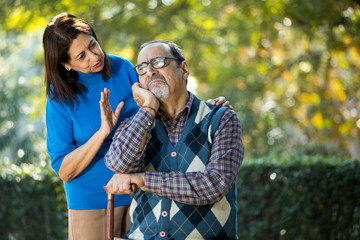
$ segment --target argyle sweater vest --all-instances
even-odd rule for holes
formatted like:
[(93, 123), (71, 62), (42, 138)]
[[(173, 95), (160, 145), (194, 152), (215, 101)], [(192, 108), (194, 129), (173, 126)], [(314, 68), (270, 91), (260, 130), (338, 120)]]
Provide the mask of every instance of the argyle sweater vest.
[[(138, 188), (137, 192), (133, 195), (130, 209), (131, 223), (131, 227), (125, 238), (132, 239), (236, 239), (237, 224), (236, 189), (235, 184), (226, 196), (217, 203), (203, 206), (197, 206), (185, 204), (148, 192)], [(212, 105), (200, 100), (194, 96), (194, 101), (187, 121), (182, 134), (175, 148), (169, 140), (165, 130), (160, 122), (155, 123), (155, 126), (151, 133), (152, 137), (146, 153), (149, 169), (153, 171), (168, 172), (174, 171), (189, 172), (203, 172), (210, 157), (213, 136), (218, 127), (221, 118), (226, 108)]]

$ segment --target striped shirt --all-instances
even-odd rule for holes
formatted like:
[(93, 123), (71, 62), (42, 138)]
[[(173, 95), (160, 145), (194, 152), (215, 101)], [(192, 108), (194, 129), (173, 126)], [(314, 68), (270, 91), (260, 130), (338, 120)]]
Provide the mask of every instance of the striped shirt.
[[(221, 119), (218, 129), (214, 135), (210, 158), (203, 173), (195, 172), (157, 172), (147, 171), (145, 175), (145, 185), (146, 191), (153, 192), (160, 196), (169, 198), (183, 203), (195, 205), (202, 205), (211, 204), (221, 200), (231, 188), (235, 181), (243, 159), (244, 152), (244, 148), (241, 136), (241, 128), (240, 121), (236, 113), (228, 108)], [(154, 126), (154, 119), (146, 110), (141, 108), (133, 118), (123, 121), (114, 136), (112, 145), (105, 157), (105, 163), (107, 167), (116, 172), (125, 173), (143, 172), (147, 168), (144, 159), (147, 145), (151, 139), (151, 131)], [(174, 146), (177, 144), (189, 115), (194, 96), (190, 92), (190, 97), (183, 111), (171, 122), (160, 112), (156, 117), (163, 125), (167, 132), (169, 139)], [(146, 132), (148, 133), (143, 151), (138, 151), (142, 139)]]

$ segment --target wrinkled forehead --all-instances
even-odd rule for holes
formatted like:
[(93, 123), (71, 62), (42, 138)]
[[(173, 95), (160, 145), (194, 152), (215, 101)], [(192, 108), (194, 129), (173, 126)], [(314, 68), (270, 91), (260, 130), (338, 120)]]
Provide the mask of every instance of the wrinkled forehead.
[(138, 55), (137, 64), (139, 64), (143, 62), (148, 62), (152, 59), (156, 57), (172, 56), (169, 46), (163, 43), (153, 43), (155, 44), (151, 44), (143, 48)]

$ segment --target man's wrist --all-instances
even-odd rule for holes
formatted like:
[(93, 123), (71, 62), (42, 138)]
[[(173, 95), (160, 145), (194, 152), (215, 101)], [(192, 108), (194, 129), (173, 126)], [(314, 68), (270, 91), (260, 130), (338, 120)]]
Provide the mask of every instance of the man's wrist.
[(144, 102), (141, 107), (142, 108), (146, 109), (146, 111), (147, 111), (154, 117), (156, 116), (160, 103), (159, 105), (159, 101), (155, 98), (153, 99), (152, 99), (145, 101)]
[(157, 111), (160, 105), (160, 104), (157, 98), (155, 96), (152, 98), (145, 99), (145, 100), (142, 105), (143, 106), (148, 106), (153, 108)]
[(139, 187), (144, 187), (145, 185), (145, 172), (141, 172), (143, 173), (134, 173), (132, 174), (132, 178), (131, 182), (136, 184)]
[(146, 111), (150, 113), (150, 116), (151, 114), (154, 118), (157, 114), (157, 110), (154, 108), (150, 106), (149, 106), (144, 105), (140, 107), (146, 109)]

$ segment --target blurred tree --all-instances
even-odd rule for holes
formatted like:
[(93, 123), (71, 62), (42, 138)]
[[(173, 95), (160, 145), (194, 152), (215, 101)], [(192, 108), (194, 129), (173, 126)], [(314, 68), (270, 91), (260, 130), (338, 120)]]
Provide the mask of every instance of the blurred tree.
[(10, 161), (16, 164), (25, 163), (40, 163), (45, 166), (46, 164), (43, 112), (44, 114), (44, 97), (40, 74), (42, 69), (40, 59), (38, 55), (39, 47), (38, 43), (39, 37), (33, 34), (28, 34), (16, 35), (11, 33), (6, 35), (0, 34), (1, 41), (0, 52), (0, 122), (0, 163)]
[[(360, 81), (359, 77), (360, 59), (359, 39), (360, 21), (359, 1), (309, 0), (300, 1), (290, 0), (225, 1), (157, 0), (139, 0), (133, 1), (101, 0), (54, 1), (52, 5), (43, 0), (24, 1), (4, 0), (0, 7), (2, 38), (0, 46), (0, 73), (1, 94), (0, 131), (1, 156), (5, 154), (12, 161), (31, 161), (45, 158), (37, 156), (44, 153), (44, 98), (41, 41), (42, 31), (54, 15), (67, 11), (88, 21), (95, 29), (102, 45), (108, 53), (122, 56), (136, 63), (137, 50), (141, 43), (153, 39), (169, 39), (179, 44), (184, 50), (191, 72), (191, 84), (195, 82), (197, 94), (204, 99), (224, 95), (229, 99), (242, 120), (246, 155), (260, 156), (279, 149), (286, 151), (290, 145), (317, 142), (340, 149), (345, 149), (354, 156), (360, 156)], [(32, 125), (30, 132), (23, 126)], [(38, 142), (41, 147), (34, 148)]]
[[(137, 50), (141, 43), (154, 39), (169, 39), (179, 44), (183, 49), (189, 65), (191, 76), (188, 84), (203, 99), (223, 95), (232, 103), (242, 122), (244, 143), (247, 157), (290, 152), (291, 146), (305, 145), (305, 148), (294, 148), (297, 155), (316, 154), (339, 156), (345, 151), (353, 157), (360, 157), (360, 0), (344, 0), (242, 0), (213, 1), (209, 0), (135, 0), (131, 1), (109, 0), (62, 0), (56, 1), (34, 0), (2, 0), (0, 8), (0, 176), (5, 179), (14, 175), (18, 183), (29, 175), (37, 186), (37, 180), (50, 173), (49, 161), (46, 153), (45, 112), (45, 93), (43, 79), (42, 33), (48, 22), (58, 13), (66, 11), (86, 20), (94, 27), (102, 45), (108, 53), (122, 56), (136, 63)], [(59, 202), (64, 202), (61, 187), (55, 184)], [(32, 192), (31, 187), (24, 192)], [(58, 219), (67, 219), (61, 215)]]

